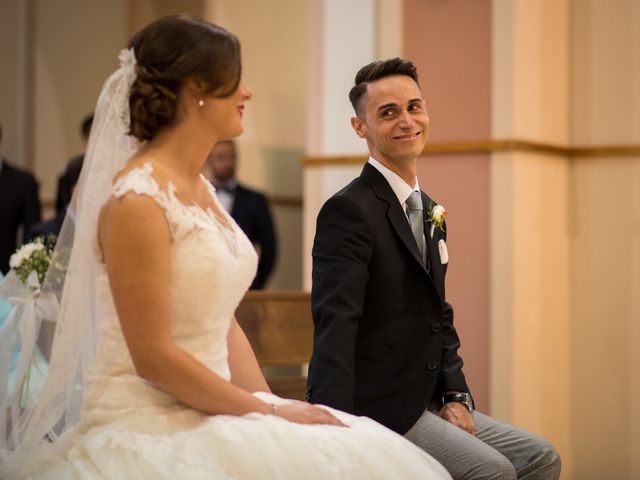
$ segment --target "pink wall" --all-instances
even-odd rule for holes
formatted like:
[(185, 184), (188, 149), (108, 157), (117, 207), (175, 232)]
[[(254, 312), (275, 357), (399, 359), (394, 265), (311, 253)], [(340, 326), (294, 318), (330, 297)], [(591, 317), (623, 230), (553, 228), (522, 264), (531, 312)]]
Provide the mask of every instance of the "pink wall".
[[(404, 19), (404, 55), (415, 62), (419, 70), (422, 90), (426, 97), (431, 121), (430, 141), (457, 141), (489, 139), (491, 135), (491, 0), (405, 0)], [(465, 372), (478, 407), (486, 412), (489, 406), (489, 302), (490, 290), (489, 263), (490, 159), (488, 154), (423, 156), (418, 161), (418, 174), (421, 187), (448, 210), (448, 219), (450, 264), (447, 277), (447, 296), (455, 311), (455, 321), (462, 340), (462, 354), (465, 361)]]

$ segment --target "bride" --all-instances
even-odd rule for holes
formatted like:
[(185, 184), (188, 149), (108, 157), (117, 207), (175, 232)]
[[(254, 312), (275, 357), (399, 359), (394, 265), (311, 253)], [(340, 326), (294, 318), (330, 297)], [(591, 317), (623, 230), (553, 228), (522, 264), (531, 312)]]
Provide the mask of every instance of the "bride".
[(99, 100), (87, 155), (68, 224), (76, 226), (59, 312), (48, 381), (37, 404), (16, 417), (2, 452), (2, 475), (13, 478), (232, 478), (255, 479), (451, 478), (440, 464), (409, 442), (371, 420), (319, 406), (272, 396), (247, 340), (232, 315), (254, 277), (257, 259), (251, 244), (218, 202), (211, 186), (199, 173), (214, 143), (241, 134), (243, 111), (252, 91), (241, 81), (240, 48), (236, 36), (210, 23), (179, 16), (157, 20), (135, 35), (121, 55), (121, 67), (107, 80)]

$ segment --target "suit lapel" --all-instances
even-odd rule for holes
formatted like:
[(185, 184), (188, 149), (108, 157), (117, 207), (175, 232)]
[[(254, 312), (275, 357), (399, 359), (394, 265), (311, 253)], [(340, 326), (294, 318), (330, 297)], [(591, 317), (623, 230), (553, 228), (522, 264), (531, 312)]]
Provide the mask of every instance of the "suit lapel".
[(424, 225), (425, 237), (429, 253), (431, 272), (432, 279), (441, 297), (444, 299), (444, 293), (443, 289), (444, 283), (444, 275), (441, 258), (439, 253), (438, 242), (441, 235), (440, 231), (435, 227), (433, 238), (431, 236), (431, 224), (429, 221), (429, 214), (430, 206), (434, 203), (426, 194), (422, 193), (422, 197), (424, 209)]
[(378, 198), (388, 204), (387, 217), (397, 235), (408, 250), (421, 267), (427, 273), (426, 268), (423, 263), (410, 226), (399, 202), (395, 194), (382, 174), (374, 167), (367, 163), (364, 167), (361, 176), (370, 186)]

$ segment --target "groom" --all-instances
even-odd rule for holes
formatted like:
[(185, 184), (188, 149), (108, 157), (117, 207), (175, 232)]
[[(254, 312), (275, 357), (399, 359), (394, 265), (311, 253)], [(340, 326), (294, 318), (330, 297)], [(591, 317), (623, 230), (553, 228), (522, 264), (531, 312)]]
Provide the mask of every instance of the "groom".
[(356, 114), (350, 121), (357, 135), (366, 140), (371, 155), (360, 176), (326, 202), (319, 213), (313, 251), (312, 305), (314, 322), (314, 349), (309, 368), (307, 400), (359, 415), (365, 415), (404, 435), (442, 463), (455, 479), (507, 478), (558, 479), (561, 460), (553, 447), (543, 439), (475, 411), (462, 369), (463, 362), (458, 353), (460, 342), (453, 324), (453, 309), (445, 300), (445, 277), (448, 260), (443, 209), (420, 189), (416, 175), (416, 159), (421, 154), (427, 139), (429, 119), (415, 67), (411, 61), (395, 58), (370, 64), (359, 70), (349, 96)]

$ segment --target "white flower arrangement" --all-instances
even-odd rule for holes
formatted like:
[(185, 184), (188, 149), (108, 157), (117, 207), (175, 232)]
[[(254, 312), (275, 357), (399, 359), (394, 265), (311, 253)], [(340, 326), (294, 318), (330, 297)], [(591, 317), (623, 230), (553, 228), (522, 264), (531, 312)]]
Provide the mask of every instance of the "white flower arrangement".
[(9, 266), (16, 274), (21, 281), (26, 284), (31, 273), (36, 272), (40, 287), (44, 282), (45, 276), (50, 264), (55, 242), (55, 236), (50, 235), (46, 237), (39, 237), (29, 243), (22, 246), (10, 257)]

